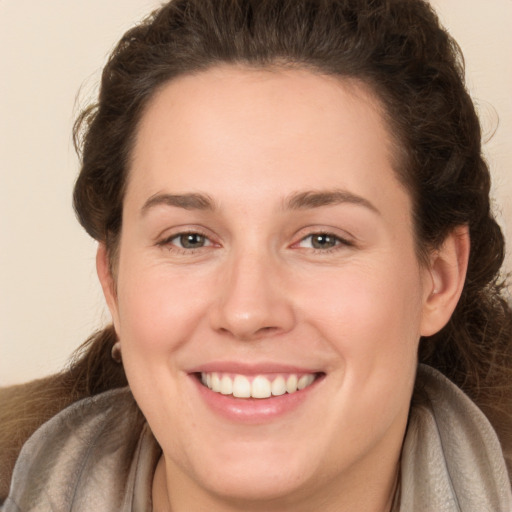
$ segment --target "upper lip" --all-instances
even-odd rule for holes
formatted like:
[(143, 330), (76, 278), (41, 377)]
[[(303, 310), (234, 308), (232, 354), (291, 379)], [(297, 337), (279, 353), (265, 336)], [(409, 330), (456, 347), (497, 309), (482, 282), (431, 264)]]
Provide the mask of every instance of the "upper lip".
[(213, 372), (238, 374), (245, 375), (284, 374), (299, 374), (318, 373), (322, 371), (318, 368), (285, 364), (274, 362), (265, 362), (251, 363), (236, 361), (214, 361), (202, 364), (188, 370), (188, 373), (209, 373)]

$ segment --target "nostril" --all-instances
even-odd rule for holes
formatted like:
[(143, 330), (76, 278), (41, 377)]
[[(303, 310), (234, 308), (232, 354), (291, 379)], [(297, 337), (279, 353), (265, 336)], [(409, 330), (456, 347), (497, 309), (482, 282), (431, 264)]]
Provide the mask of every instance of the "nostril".
[(214, 303), (210, 309), (209, 315), (211, 327), (218, 333), (231, 336), (240, 340), (250, 341), (265, 337), (274, 336), (280, 333), (289, 331), (294, 327), (295, 317), (291, 305), (285, 297), (280, 297), (277, 293), (273, 295), (269, 292), (264, 294), (258, 292), (250, 293), (246, 289), (243, 295), (232, 294)]

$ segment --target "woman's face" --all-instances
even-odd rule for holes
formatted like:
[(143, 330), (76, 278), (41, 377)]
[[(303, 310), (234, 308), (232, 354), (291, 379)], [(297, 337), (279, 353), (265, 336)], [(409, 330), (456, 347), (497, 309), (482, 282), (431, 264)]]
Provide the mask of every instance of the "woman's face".
[(163, 88), (151, 101), (138, 130), (124, 206), (115, 295), (108, 296), (131, 389), (162, 448), (168, 477), (181, 491), (220, 497), (263, 500), (328, 494), (363, 486), (370, 496), (376, 483), (391, 486), (405, 429), (415, 373), (418, 341), (423, 328), (426, 297), (433, 291), (430, 272), (419, 265), (415, 251), (410, 198), (393, 171), (393, 144), (374, 98), (363, 85), (298, 70), (271, 71), (224, 67), (177, 79)]

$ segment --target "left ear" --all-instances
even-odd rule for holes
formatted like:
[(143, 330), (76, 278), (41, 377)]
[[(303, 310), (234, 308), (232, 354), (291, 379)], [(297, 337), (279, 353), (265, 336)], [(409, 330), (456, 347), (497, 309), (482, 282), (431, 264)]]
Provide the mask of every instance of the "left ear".
[(467, 226), (458, 226), (445, 239), (441, 247), (432, 252), (429, 271), (432, 283), (425, 287), (425, 293), (421, 326), (421, 336), (430, 336), (442, 329), (448, 322), (458, 302), (464, 285), (470, 252), (470, 243), (469, 230)]

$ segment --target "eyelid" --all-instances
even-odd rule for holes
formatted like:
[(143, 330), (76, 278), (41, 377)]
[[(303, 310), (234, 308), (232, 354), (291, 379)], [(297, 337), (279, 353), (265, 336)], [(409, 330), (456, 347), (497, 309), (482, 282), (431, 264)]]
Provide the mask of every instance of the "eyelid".
[[(325, 253), (331, 250), (335, 250), (341, 247), (353, 247), (357, 245), (357, 239), (349, 233), (338, 228), (319, 226), (309, 226), (299, 230), (294, 237), (295, 241), (288, 246), (291, 248), (302, 248)], [(155, 241), (155, 245), (162, 247), (167, 247), (172, 246), (175, 250), (190, 253), (212, 247), (220, 247), (222, 244), (217, 241), (215, 236), (208, 230), (196, 225), (184, 225), (164, 230)], [(195, 248), (185, 248), (171, 242), (175, 239), (187, 234), (195, 234), (204, 238), (207, 242), (204, 246)], [(312, 247), (299, 247), (302, 242), (316, 235), (322, 235), (334, 238), (336, 242), (334, 246), (320, 249)]]
[[(197, 232), (183, 232), (167, 238), (166, 243), (171, 243), (175, 240), (180, 241), (180, 245), (176, 245), (181, 249), (192, 250), (212, 246), (213, 244), (211, 240), (208, 237)], [(191, 235), (197, 236), (204, 240), (204, 245), (196, 248), (189, 248), (183, 247), (180, 239), (185, 236), (189, 236)]]
[(322, 232), (316, 232), (318, 233), (314, 233), (307, 235), (299, 240), (298, 244), (300, 244), (309, 239), (316, 237), (322, 236), (326, 237), (331, 238), (334, 240), (334, 246), (338, 245), (341, 243), (346, 243), (346, 241), (338, 236), (330, 233)]
[[(291, 244), (291, 247), (297, 247), (302, 242), (310, 237), (317, 235), (323, 235), (332, 237), (336, 239), (338, 243), (331, 249), (333, 249), (338, 246), (355, 246), (357, 242), (356, 237), (345, 231), (338, 228), (327, 226), (309, 226), (298, 231), (295, 237), (296, 241)], [(324, 252), (328, 249), (322, 249)]]
[[(158, 236), (155, 245), (162, 247), (171, 247), (176, 251), (181, 251), (185, 253), (189, 253), (214, 246), (220, 246), (213, 235), (208, 232), (210, 231), (198, 226), (178, 226), (170, 230), (166, 229), (163, 233)], [(184, 235), (188, 235), (190, 234), (199, 235), (208, 241), (207, 245), (196, 248), (184, 248), (172, 243), (173, 240)]]
[[(304, 249), (324, 254), (339, 250), (343, 248), (352, 247), (355, 245), (351, 242), (337, 235), (330, 233), (320, 232), (316, 232), (302, 237), (299, 241), (294, 244), (298, 249)], [(311, 242), (311, 246), (306, 246), (302, 245), (307, 239), (311, 239), (316, 236), (325, 236), (334, 239), (334, 245), (328, 245), (324, 247), (314, 247), (312, 240)]]

